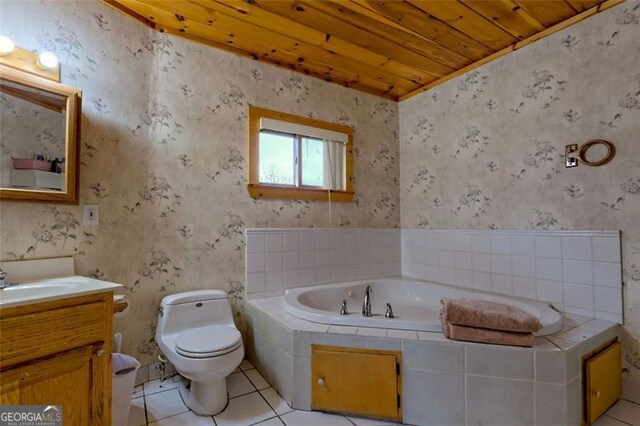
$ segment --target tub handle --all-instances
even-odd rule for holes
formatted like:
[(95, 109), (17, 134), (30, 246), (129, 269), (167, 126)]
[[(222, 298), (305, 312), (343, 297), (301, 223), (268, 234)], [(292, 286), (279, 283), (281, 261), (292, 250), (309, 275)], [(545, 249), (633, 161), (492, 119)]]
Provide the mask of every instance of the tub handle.
[(323, 378), (319, 378), (317, 381), (317, 384), (321, 386), (324, 386), (325, 384), (325, 380)]
[(347, 304), (347, 300), (345, 299), (343, 299), (340, 311), (340, 315), (347, 315), (349, 314)]
[(386, 304), (386, 309), (385, 318), (394, 318), (394, 315), (391, 304), (389, 303)]

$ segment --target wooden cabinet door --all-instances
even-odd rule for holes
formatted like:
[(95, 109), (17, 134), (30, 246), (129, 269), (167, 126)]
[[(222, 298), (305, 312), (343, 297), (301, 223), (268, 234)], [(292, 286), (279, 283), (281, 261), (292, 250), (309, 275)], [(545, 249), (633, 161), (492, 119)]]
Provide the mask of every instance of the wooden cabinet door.
[(400, 401), (400, 391), (401, 387), (400, 374), (401, 356), (400, 352), (332, 347), (312, 345), (312, 368), (311, 388), (312, 396), (311, 409), (399, 420), (401, 416)]
[[(103, 344), (96, 344), (68, 351), (34, 363), (24, 364), (2, 372), (2, 379), (0, 383), (0, 405), (62, 405), (63, 425), (68, 426), (102, 425), (108, 426), (110, 421), (109, 405), (105, 404), (104, 385), (105, 374), (109, 369), (109, 356), (105, 353)], [(110, 402), (110, 394), (105, 401)]]
[(620, 342), (616, 342), (601, 352), (586, 361), (585, 369), (586, 373), (586, 420), (591, 423), (598, 419), (601, 415), (619, 399), (622, 392), (622, 382), (621, 378), (622, 368), (621, 346)]

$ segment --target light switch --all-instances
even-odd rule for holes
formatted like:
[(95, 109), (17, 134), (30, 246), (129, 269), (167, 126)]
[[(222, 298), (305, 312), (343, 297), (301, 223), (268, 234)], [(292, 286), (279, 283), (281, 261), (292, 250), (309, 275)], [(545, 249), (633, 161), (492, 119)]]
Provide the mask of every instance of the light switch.
[(92, 204), (84, 204), (83, 207), (83, 225), (88, 226), (94, 226), (99, 225), (99, 206)]

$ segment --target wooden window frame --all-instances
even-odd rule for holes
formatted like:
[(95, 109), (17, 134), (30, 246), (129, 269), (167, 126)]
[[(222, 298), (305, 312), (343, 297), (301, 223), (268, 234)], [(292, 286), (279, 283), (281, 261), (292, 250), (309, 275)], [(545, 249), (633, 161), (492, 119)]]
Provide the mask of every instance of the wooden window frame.
[[(354, 132), (353, 128), (342, 125), (262, 108), (249, 105), (249, 127), (248, 150), (247, 154), (249, 169), (249, 179), (247, 187), (249, 193), (252, 198), (290, 199), (318, 201), (329, 201), (329, 195), (332, 202), (352, 202), (355, 193), (353, 186), (353, 136)], [(284, 185), (259, 183), (259, 156), (260, 122), (261, 118), (267, 118), (299, 124), (343, 133), (348, 135), (348, 141), (345, 147), (346, 165), (346, 190), (333, 190), (309, 187), (293, 187)]]

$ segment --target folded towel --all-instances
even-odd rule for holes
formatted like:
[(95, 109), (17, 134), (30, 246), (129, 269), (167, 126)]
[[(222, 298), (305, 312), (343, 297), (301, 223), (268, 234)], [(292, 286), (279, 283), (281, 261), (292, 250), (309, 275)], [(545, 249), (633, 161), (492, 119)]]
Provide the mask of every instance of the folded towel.
[(532, 333), (540, 330), (542, 326), (538, 318), (514, 306), (492, 302), (479, 300), (457, 299), (447, 299), (445, 298), (441, 300), (442, 306), (441, 314), (443, 321), (453, 325), (472, 327), (503, 331), (525, 333)]
[(534, 338), (533, 333), (511, 332), (456, 325), (454, 325), (444, 322), (443, 329), (445, 336), (453, 340), (457, 340), (492, 344), (531, 347), (533, 346)]

